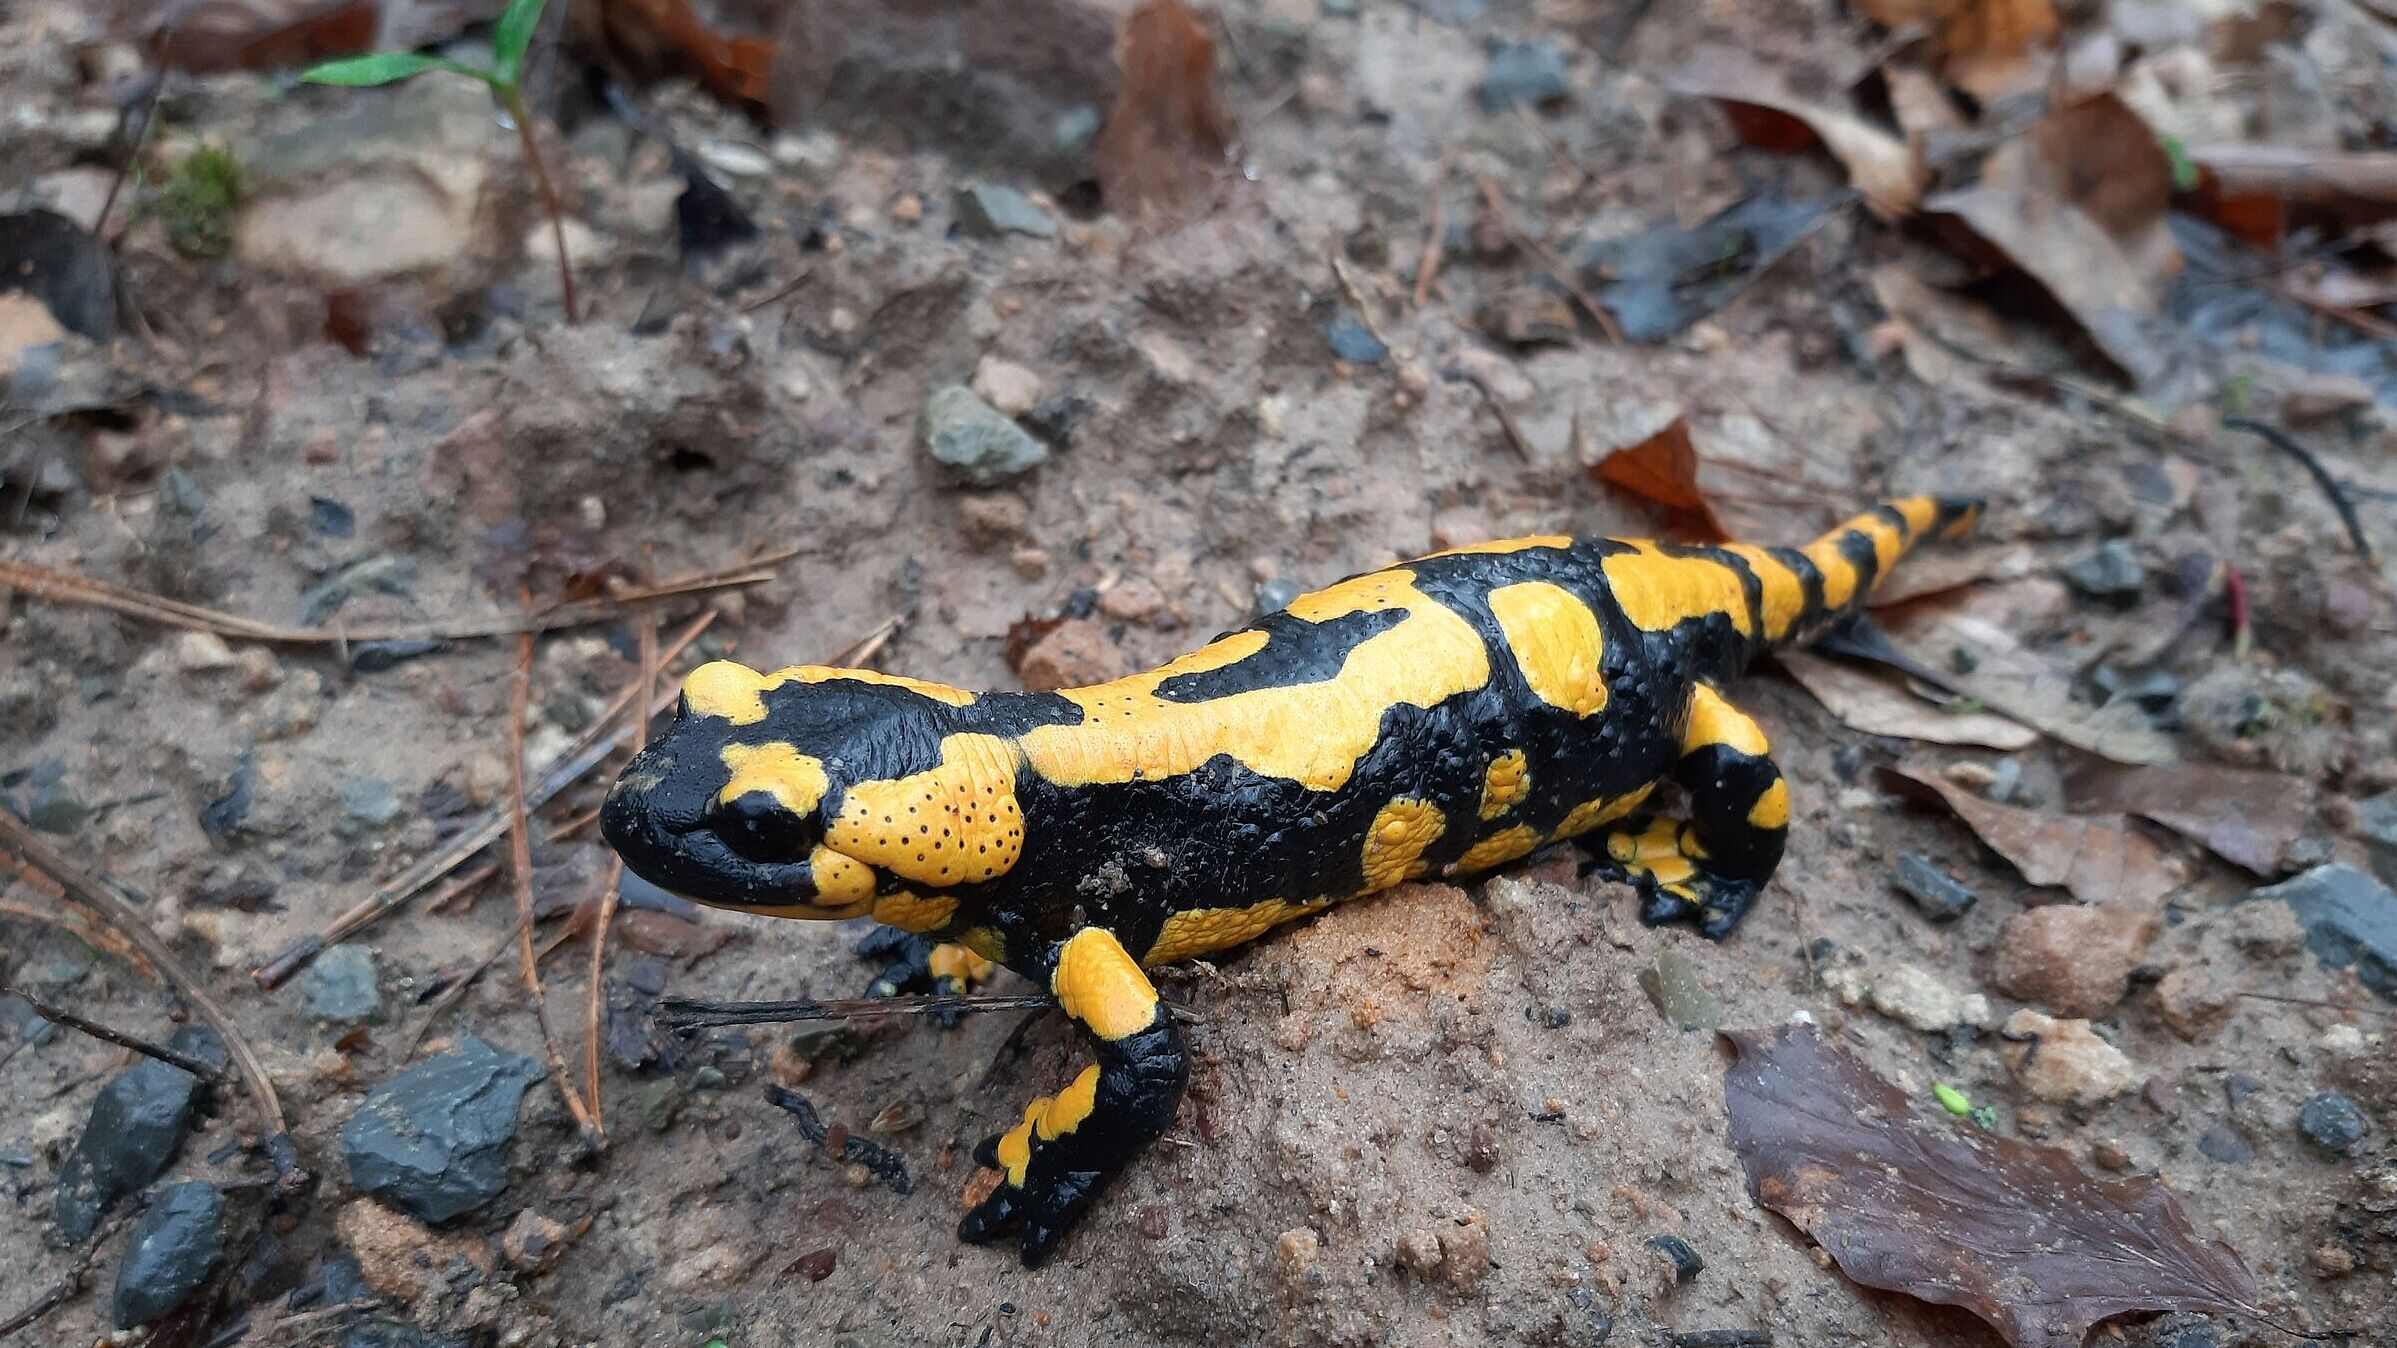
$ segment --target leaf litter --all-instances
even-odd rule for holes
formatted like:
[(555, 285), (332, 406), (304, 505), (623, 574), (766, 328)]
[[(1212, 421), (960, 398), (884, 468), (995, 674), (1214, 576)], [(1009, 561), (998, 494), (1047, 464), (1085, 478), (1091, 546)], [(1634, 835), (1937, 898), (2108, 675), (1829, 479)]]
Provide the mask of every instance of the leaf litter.
[(1730, 1140), (1757, 1202), (1782, 1214), (1816, 1241), (1848, 1277), (1865, 1286), (1965, 1309), (1993, 1326), (2013, 1348), (2079, 1348), (2091, 1327), (2116, 1316), (2176, 1310), (2260, 1316), (2253, 1276), (2230, 1245), (2200, 1239), (2171, 1191), (2152, 1176), (2103, 1181), (2086, 1175), (2062, 1149), (2025, 1143), (1917, 1109), (1909, 1097), (1811, 1026), (1787, 1026), (1770, 1036), (1727, 1033), (1736, 1055), (1724, 1078)]
[(2183, 879), (2163, 848), (2138, 830), (2121, 814), (2061, 814), (1991, 801), (1920, 766), (1882, 768), (1883, 781), (1904, 796), (1941, 803), (2034, 886), (2065, 889), (2086, 903), (2138, 906), (2154, 902), (2182, 886)]

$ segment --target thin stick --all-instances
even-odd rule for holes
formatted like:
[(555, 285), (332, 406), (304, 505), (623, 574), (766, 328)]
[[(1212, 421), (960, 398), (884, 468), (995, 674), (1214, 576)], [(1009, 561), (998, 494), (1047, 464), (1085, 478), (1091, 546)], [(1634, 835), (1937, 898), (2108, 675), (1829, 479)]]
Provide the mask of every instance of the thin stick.
[(1426, 305), (1444, 255), (1445, 216), (1445, 186), (1450, 173), (1452, 151), (1443, 148), (1433, 178), (1424, 251), (1419, 263), (1413, 294), (1413, 304), (1418, 310)]
[(232, 1022), (143, 919), (135, 904), (141, 898), (121, 882), (96, 878), (66, 858), (7, 810), (0, 808), (0, 845), (47, 875), (62, 890), (62, 901), (87, 911), (131, 943), (165, 983), (217, 1032), (267, 1128), (263, 1145), (285, 1192), (297, 1192), (310, 1177), (299, 1167), (279, 1098), (260, 1061)]
[(1465, 377), (1480, 393), (1499, 421), (1511, 445), (1526, 463), (1536, 463), (1537, 456), (1514, 415), (1487, 381), (1477, 372), (1466, 370)]
[(410, 1040), (408, 1048), (399, 1056), (402, 1062), (412, 1059), (438, 1017), (463, 996), (488, 968), (518, 942), (521, 922), (512, 924), (508, 932), (481, 961), (436, 996)]
[(1361, 320), (1373, 338), (1386, 349), (1394, 349), (1380, 325), (1362, 290), (1350, 272), (1344, 260), (1336, 249), (1330, 256), (1330, 262), (1336, 278), (1359, 313)]
[(2245, 431), (2265, 440), (2269, 445), (2297, 461), (2310, 475), (2337, 513), (2357, 553), (2366, 562), (2373, 561), (2373, 552), (2357, 513), (2345, 490), (2314, 454), (2288, 434), (2268, 424), (2242, 417), (2225, 417), (2222, 423), (2226, 428)]
[[(620, 896), (623, 867), (621, 857), (612, 859), (603, 888), (592, 939), (587, 997), (585, 1068), (594, 1120), (604, 1126), (601, 1083), (601, 1031), (607, 939)], [(658, 656), (656, 624), (652, 622), (642, 625), (639, 643), (635, 705), (646, 706), (654, 699)], [(647, 718), (637, 718), (632, 728), (632, 751), (638, 754), (646, 742)]]
[(1543, 242), (1531, 235), (1516, 222), (1501, 190), (1494, 181), (1485, 176), (1476, 176), (1477, 186), (1485, 203), (1513, 242), (1531, 256), (1545, 274), (1568, 293), (1592, 319), (1612, 344), (1623, 345), (1626, 339), (1610, 314), (1599, 305), (1572, 275), (1566, 264)]
[(561, 283), (563, 307), (568, 326), (578, 326), (580, 319), (574, 277), (568, 254), (561, 207), (538, 147), (529, 112), (520, 88), (510, 85), (499, 90), (505, 107), (516, 124), (524, 157), (533, 177), (539, 197), (551, 223)]
[(222, 1070), (207, 1062), (169, 1047), (110, 1027), (49, 1005), (31, 993), (19, 988), (0, 986), (0, 990), (18, 997), (35, 1013), (48, 1021), (174, 1066), (212, 1084), (222, 1083)]
[(90, 605), (171, 626), (211, 632), (222, 637), (288, 644), (335, 644), (376, 640), (469, 640), (557, 630), (616, 619), (629, 608), (652, 601), (761, 583), (774, 578), (771, 567), (797, 554), (794, 548), (603, 598), (569, 603), (503, 617), (439, 624), (297, 627), (262, 622), (125, 588), (76, 573), (0, 558), (0, 590), (13, 589), (39, 600)]
[[(506, 832), (509, 817), (496, 804), (442, 847), (335, 918), (325, 931), (299, 939), (251, 974), (262, 990), (273, 991), (314, 958), (323, 948), (375, 923), (479, 853)], [(536, 809), (594, 768), (625, 738), (618, 722), (634, 694), (628, 686), (604, 709), (560, 759), (545, 769), (530, 795), (530, 806)], [(699, 615), (677, 633), (660, 658), (671, 663), (711, 625), (716, 617), (712, 610)], [(491, 873), (486, 871), (445, 890), (439, 902)], [(665, 709), (653, 702), (646, 713), (653, 716)]]
[(595, 1152), (604, 1147), (605, 1137), (569, 1076), (547, 1009), (533, 942), (533, 895), (530, 823), (527, 804), (524, 759), (525, 722), (529, 700), (535, 637), (528, 633), (520, 636), (517, 657), (510, 683), (508, 717), (508, 755), (510, 767), (510, 860), (518, 919), (520, 970), (539, 1029), (550, 1074), (588, 1149)]
[(1054, 997), (1043, 994), (972, 994), (944, 996), (906, 996), (850, 999), (723, 1002), (676, 998), (660, 999), (660, 1025), (677, 1033), (733, 1025), (934, 1014), (949, 1011), (967, 1013), (1046, 1008), (1056, 1004)]
[(79, 1260), (63, 1278), (29, 1304), (0, 1322), (0, 1339), (4, 1339), (29, 1326), (80, 1293), (94, 1266), (102, 1249), (107, 1248), (117, 1229), (128, 1218), (121, 1212), (108, 1220), (82, 1252)]

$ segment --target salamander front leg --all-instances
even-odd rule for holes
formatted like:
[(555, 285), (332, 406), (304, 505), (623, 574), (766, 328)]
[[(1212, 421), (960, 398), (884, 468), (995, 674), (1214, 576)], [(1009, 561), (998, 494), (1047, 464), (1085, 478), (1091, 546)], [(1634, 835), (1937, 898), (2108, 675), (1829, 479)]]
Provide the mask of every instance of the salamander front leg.
[(1641, 888), (1641, 919), (1650, 926), (1687, 921), (1710, 939), (1723, 940), (1737, 927), (1777, 867), (1784, 849), (1789, 811), (1788, 789), (1759, 726), (1702, 684), (1694, 692), (1690, 720), (1673, 773), (1691, 798), (1688, 822), (1641, 817), (1608, 834), (1604, 842), (1613, 872)]
[[(859, 942), (855, 950), (861, 958), (883, 962), (881, 968), (864, 993), (870, 997), (893, 997), (911, 993), (932, 993), (946, 996), (966, 993), (995, 972), (996, 966), (965, 946), (877, 924)], [(954, 1010), (937, 1013), (943, 1028), (953, 1028), (960, 1014)]]
[(1090, 927), (1058, 946), (1050, 986), (1066, 1012), (1080, 1026), (1097, 1059), (1060, 1092), (1033, 1100), (1016, 1126), (985, 1141), (976, 1152), (977, 1162), (1003, 1172), (999, 1186), (960, 1221), (960, 1239), (980, 1245), (1018, 1231), (1023, 1265), (1037, 1267), (1089, 1208), (1105, 1184), (1169, 1126), (1187, 1083), (1188, 1064), (1181, 1036), (1144, 972), (1109, 931)]

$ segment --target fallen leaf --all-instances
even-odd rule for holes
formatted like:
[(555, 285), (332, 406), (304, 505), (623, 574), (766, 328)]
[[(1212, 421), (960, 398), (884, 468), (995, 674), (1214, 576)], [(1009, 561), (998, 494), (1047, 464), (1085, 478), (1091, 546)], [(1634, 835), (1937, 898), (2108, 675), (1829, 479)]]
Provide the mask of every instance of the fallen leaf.
[(2078, 813), (2116, 812), (2144, 817), (2192, 840), (2230, 862), (2266, 878), (2285, 872), (2290, 849), (2306, 834), (2314, 807), (2309, 783), (2277, 772), (2200, 763), (2143, 767), (2087, 762), (2067, 773), (2065, 788), (2070, 807)]
[(1874, 22), (1896, 30), (1916, 25), (1931, 32), (1932, 48), (1943, 74), (1951, 83), (1985, 101), (2003, 92), (2028, 84), (2035, 71), (2034, 59), (2057, 34), (2060, 24), (2051, 0), (1859, 0), (1858, 9)]
[(2091, 1327), (2116, 1315), (2177, 1310), (2258, 1315), (2253, 1277), (2230, 1246), (2199, 1239), (2170, 1190), (2152, 1176), (2105, 1181), (2088, 1176), (2060, 1149), (2018, 1142), (1927, 1111), (1811, 1026), (1786, 1026), (1771, 1038), (1728, 1033), (1736, 1055), (1724, 1078), (1729, 1140), (1747, 1175), (1752, 1197), (1802, 1228), (1856, 1283), (1970, 1311), (1994, 1327), (2015, 1348), (2079, 1348)]
[(1664, 508), (1689, 526), (1704, 542), (1728, 541), (1732, 536), (1720, 522), (1697, 482), (1698, 456), (1684, 417), (1676, 417), (1664, 428), (1641, 442), (1611, 451), (1589, 470), (1596, 479)]
[[(1901, 353), (1909, 370), (1929, 387), (1944, 388), (1961, 379), (1978, 379), (1992, 366), (2013, 370), (2042, 370), (2057, 363), (2031, 345), (2024, 328), (2004, 323), (1988, 306), (1936, 289), (1905, 264), (1891, 263), (1876, 267), (1869, 278), (1876, 297), (1895, 325)], [(1896, 574), (1901, 578), (1914, 568), (1914, 558)]]
[(2056, 740), (2116, 762), (2137, 765), (2173, 762), (2180, 756), (2172, 738), (2157, 730), (2133, 699), (2117, 699), (2100, 708), (2074, 697), (2072, 674), (2025, 647), (2008, 632), (1983, 618), (1949, 608), (1918, 605), (1877, 615), (1892, 644), (1909, 657), (1941, 673), (1940, 679), (1991, 709), (2037, 729)]
[(142, 46), (156, 65), (196, 73), (284, 68), (369, 50), (407, 51), (455, 37), (471, 25), (496, 18), (503, 0), (177, 0), (158, 9), (142, 30)]
[(597, 25), (609, 50), (640, 71), (661, 73), (678, 71), (692, 75), (719, 98), (738, 104), (765, 107), (773, 93), (774, 47), (770, 40), (756, 35), (721, 33), (694, 10), (689, 0), (596, 0)]
[(1796, 150), (1817, 140), (1844, 166), (1853, 184), (1877, 216), (1890, 221), (1909, 215), (1920, 202), (1929, 174), (1915, 148), (1844, 107), (1794, 93), (1785, 77), (1740, 49), (1707, 45), (1664, 79), (1665, 88), (1684, 95), (1711, 98), (1725, 104), (1744, 140), (1773, 149)]
[(1675, 335), (1730, 300), (1810, 234), (1826, 215), (1827, 201), (1787, 201), (1767, 192), (1744, 199), (1691, 227), (1668, 222), (1621, 238), (1597, 242), (1577, 252), (1574, 264), (1590, 277), (1598, 302), (1614, 315), (1626, 339), (1656, 342)]
[(1782, 651), (1774, 658), (1790, 675), (1843, 724), (1859, 732), (1937, 744), (1979, 746), (2008, 752), (2027, 748), (2039, 739), (2037, 731), (1995, 714), (1975, 711), (1950, 712), (1924, 700), (1888, 680), (1851, 666), (1800, 651)]
[(2131, 241), (2161, 224), (2173, 199), (2175, 170), (2171, 158), (2145, 120), (2113, 94), (2102, 94), (2050, 110), (2030, 129), (2029, 138), (2038, 155), (2031, 162), (2051, 173), (2050, 187), (2060, 198), (2078, 207), (2116, 238)]
[(2301, 148), (2255, 144), (2217, 144), (2188, 147), (2189, 160), (2224, 194), (2232, 198), (2265, 198), (2290, 206), (2306, 207), (2352, 224), (2397, 216), (2397, 151), (2329, 152)]
[(1125, 20), (1116, 44), (1122, 80), (1112, 109), (1093, 149), (1102, 198), (1121, 215), (1136, 216), (1185, 210), (1214, 188), (1221, 179), (1232, 140), (1231, 122), (1218, 101), (1214, 79), (1214, 42), (1181, 0), (1150, 0)]
[(1966, 545), (1924, 550), (1908, 555), (1903, 565), (1877, 584), (1866, 602), (1873, 611), (1891, 608), (1988, 582), (2021, 580), (2038, 572), (2042, 566), (2036, 554), (2027, 547)]
[(2179, 887), (2182, 881), (2162, 848), (2136, 829), (2122, 814), (2062, 815), (1992, 802), (1925, 769), (1901, 766), (1882, 769), (1884, 780), (1902, 794), (1925, 800), (1925, 792), (1943, 803), (2033, 886), (2064, 888), (2085, 902), (2135, 906), (2156, 901)]

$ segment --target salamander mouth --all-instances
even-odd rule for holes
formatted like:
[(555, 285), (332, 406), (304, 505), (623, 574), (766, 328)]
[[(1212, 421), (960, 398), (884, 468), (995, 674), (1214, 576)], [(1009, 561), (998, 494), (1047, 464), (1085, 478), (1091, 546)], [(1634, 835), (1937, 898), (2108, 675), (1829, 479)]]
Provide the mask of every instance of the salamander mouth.
[(671, 745), (662, 743), (644, 750), (628, 765), (603, 804), (600, 823), (606, 841), (638, 876), (662, 888), (708, 905), (746, 909), (816, 907), (820, 892), (809, 860), (762, 861), (736, 852), (709, 822), (707, 806), (712, 792), (705, 784), (692, 784), (679, 770)]

